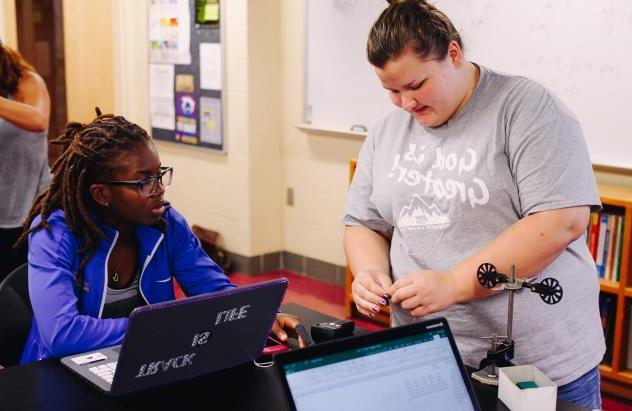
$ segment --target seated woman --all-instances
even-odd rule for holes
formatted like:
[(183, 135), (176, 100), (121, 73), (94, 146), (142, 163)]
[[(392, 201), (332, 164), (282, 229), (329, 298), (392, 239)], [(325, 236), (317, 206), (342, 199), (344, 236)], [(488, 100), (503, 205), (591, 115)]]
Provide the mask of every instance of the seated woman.
[[(39, 196), (25, 223), (23, 233), (18, 242), (29, 241), (29, 288), (34, 317), (21, 363), (68, 355), (122, 343), (131, 311), (138, 306), (174, 299), (174, 278), (188, 296), (234, 287), (224, 273), (205, 253), (183, 217), (164, 200), (165, 189), (171, 182), (173, 168), (161, 164), (155, 145), (143, 129), (119, 116), (101, 115), (97, 109), (98, 118), (88, 124), (68, 123), (65, 134), (53, 142), (64, 145), (65, 151), (52, 167), (54, 177), (48, 190)], [(280, 340), (287, 341), (287, 335), (283, 328), (293, 330), (299, 322), (294, 316), (279, 313), (272, 330)], [(167, 272), (171, 275), (170, 281), (161, 281)]]

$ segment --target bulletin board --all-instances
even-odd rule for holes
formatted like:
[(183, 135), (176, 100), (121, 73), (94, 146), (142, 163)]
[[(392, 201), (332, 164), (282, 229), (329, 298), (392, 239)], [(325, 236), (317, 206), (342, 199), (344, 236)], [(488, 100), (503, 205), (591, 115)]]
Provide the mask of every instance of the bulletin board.
[(207, 148), (225, 153), (223, 87), (223, 48), (221, 42), (221, 13), (219, 0), (148, 0), (150, 118), (151, 134), (154, 139)]

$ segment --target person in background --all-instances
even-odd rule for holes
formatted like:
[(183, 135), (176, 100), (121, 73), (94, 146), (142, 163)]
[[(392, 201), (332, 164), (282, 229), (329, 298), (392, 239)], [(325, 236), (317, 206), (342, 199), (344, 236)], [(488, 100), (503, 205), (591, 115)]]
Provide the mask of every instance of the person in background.
[[(223, 272), (206, 254), (184, 218), (164, 200), (165, 188), (171, 184), (173, 168), (162, 165), (154, 143), (142, 128), (118, 116), (98, 114), (98, 118), (87, 124), (69, 122), (63, 135), (52, 143), (63, 145), (64, 151), (52, 167), (53, 177), (50, 187), (38, 197), (26, 221), (19, 242), (29, 241), (29, 290), (34, 316), (21, 363), (68, 355), (120, 344), (127, 328), (129, 315), (135, 307), (174, 299), (174, 278), (189, 296), (235, 287)], [(285, 329), (294, 330), (299, 321), (295, 316), (279, 313), (272, 330), (280, 340), (287, 341)]]
[(50, 178), (49, 173), (47, 149), (47, 133), (50, 111), (50, 99), (44, 81), (18, 52), (0, 42), (0, 268), (0, 282), (14, 269), (26, 261), (26, 248), (13, 250), (12, 246), (20, 235), (22, 225), (35, 199), (48, 183)]
[(353, 275), (352, 294), (359, 312), (372, 316), (390, 302), (392, 325), (396, 326), (439, 315), (447, 317), (465, 363), (476, 368), (490, 346), (481, 337), (505, 331), (507, 316), (507, 295), (483, 288), (477, 281), (477, 268), (484, 263), (493, 263), (499, 272), (508, 274), (514, 264), (518, 278), (556, 278), (563, 287), (563, 299), (556, 305), (545, 304), (538, 296), (528, 292), (516, 293), (513, 327), (516, 364), (534, 364), (558, 385), (558, 398), (592, 409), (601, 407), (599, 364), (606, 349), (598, 309), (599, 288), (595, 266), (584, 237), (591, 211), (599, 210), (601, 206), (585, 141), (578, 121), (568, 108), (545, 88), (527, 78), (503, 74), (466, 59), (460, 35), (446, 15), (423, 0), (392, 1), (373, 26), (368, 37), (367, 56), (396, 108), (375, 125), (364, 142), (346, 204), (344, 246)]

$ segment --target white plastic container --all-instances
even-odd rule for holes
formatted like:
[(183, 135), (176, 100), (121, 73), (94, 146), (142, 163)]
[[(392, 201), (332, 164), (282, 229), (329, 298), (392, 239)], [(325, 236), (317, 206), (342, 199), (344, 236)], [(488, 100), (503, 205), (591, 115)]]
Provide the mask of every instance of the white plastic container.
[[(499, 380), (498, 397), (510, 410), (515, 411), (555, 411), (556, 407), (557, 393), (557, 387), (549, 378), (533, 365), (523, 365), (521, 366), (515, 366), (499, 368)], [(532, 388), (521, 389), (515, 384), (527, 381), (533, 381), (538, 387)]]

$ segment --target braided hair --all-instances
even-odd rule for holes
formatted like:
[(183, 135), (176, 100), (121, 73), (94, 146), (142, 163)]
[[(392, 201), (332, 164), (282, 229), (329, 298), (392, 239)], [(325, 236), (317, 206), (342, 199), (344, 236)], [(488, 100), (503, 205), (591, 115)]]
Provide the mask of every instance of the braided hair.
[[(109, 114), (103, 116), (97, 107), (97, 118), (88, 124), (73, 122), (67, 124), (64, 134), (50, 143), (64, 146), (62, 154), (53, 165), (51, 170), (53, 178), (48, 189), (38, 196), (24, 224), (22, 233), (14, 246), (16, 248), (22, 245), (31, 233), (43, 228), (50, 231), (48, 219), (54, 210), (63, 209), (67, 227), (78, 236), (81, 246), (77, 253), (81, 258), (80, 266), (75, 278), (77, 286), (83, 284), (83, 269), (98, 248), (100, 241), (108, 238), (95, 221), (92, 213), (95, 203), (89, 191), (91, 185), (110, 176), (117, 167), (121, 156), (151, 141), (145, 130), (122, 117)], [(39, 213), (41, 221), (31, 228), (31, 224)]]

